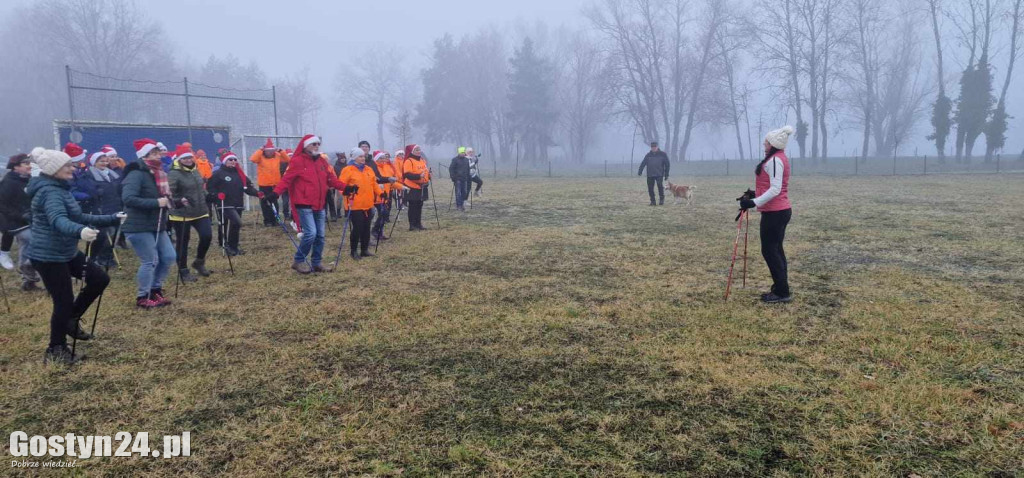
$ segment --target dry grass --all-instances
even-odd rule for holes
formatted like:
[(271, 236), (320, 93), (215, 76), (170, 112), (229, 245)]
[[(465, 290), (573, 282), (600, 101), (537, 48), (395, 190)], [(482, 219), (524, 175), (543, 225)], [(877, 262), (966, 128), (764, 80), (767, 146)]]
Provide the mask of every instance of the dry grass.
[[(664, 474), (731, 475), (1015, 476), (1024, 466), (1024, 238), (1020, 177), (794, 178), (796, 210), (787, 241), (795, 303), (771, 308), (755, 303), (769, 278), (757, 251), (756, 214), (752, 225), (751, 287), (721, 300), (733, 236), (734, 197), (746, 186), (738, 178), (700, 179), (694, 206), (647, 207), (643, 181), (618, 179), (490, 181), (485, 200), (466, 215), (446, 214), (448, 185), (438, 184), (443, 230), (412, 234), (401, 229), (374, 260), (342, 262), (344, 273), (300, 278), (287, 269), (291, 247), (279, 230), (246, 227), (237, 276), (229, 277), (223, 257), (211, 253), (215, 276), (187, 288), (170, 309), (147, 313), (132, 310), (133, 269), (118, 271), (104, 303), (97, 341), (84, 345), (90, 361), (70, 371), (39, 365), (47, 339), (49, 303), (44, 294), (13, 293), (14, 311), (0, 322), (0, 430), (37, 434), (192, 431), (194, 457), (174, 460), (99, 458), (79, 463), (86, 474), (216, 475), (535, 475), (648, 476)], [(335, 224), (328, 246), (332, 259), (341, 228)]]

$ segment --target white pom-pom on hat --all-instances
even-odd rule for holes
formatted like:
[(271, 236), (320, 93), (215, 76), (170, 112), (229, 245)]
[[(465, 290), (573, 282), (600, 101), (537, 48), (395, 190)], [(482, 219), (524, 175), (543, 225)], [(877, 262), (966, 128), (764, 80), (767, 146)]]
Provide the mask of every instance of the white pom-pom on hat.
[(42, 174), (52, 176), (65, 165), (72, 162), (72, 158), (67, 154), (62, 151), (50, 150), (40, 147), (36, 147), (31, 151), (30, 155), (33, 163), (37, 164)]

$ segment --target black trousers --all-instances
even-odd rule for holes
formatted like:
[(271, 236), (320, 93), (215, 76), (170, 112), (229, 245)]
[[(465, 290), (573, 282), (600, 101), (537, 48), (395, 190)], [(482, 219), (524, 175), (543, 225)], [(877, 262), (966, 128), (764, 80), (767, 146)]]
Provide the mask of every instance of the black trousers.
[(350, 249), (353, 254), (357, 252), (357, 249), (362, 252), (368, 252), (370, 238), (372, 217), (371, 210), (352, 210), (350, 216), (351, 225), (350, 226)]
[(227, 231), (227, 246), (233, 248), (237, 248), (239, 243), (242, 220), (243, 209), (229, 206), (223, 209), (223, 214), (219, 206), (216, 207), (218, 215), (218, 221), (221, 225), (218, 229), (217, 234), (218, 244), (224, 246), (224, 240), (225, 228)]
[(106, 227), (104, 228), (99, 228), (100, 233), (95, 241), (88, 246), (89, 252), (88, 260), (94, 261), (98, 259), (109, 260), (113, 259), (113, 245), (110, 243), (116, 230), (114, 227)]
[(663, 203), (665, 195), (664, 193), (663, 178), (664, 177), (660, 176), (655, 177), (647, 177), (647, 183), (650, 201), (653, 205), (656, 202), (654, 188), (656, 184), (657, 186), (659, 198)]
[(336, 199), (336, 189), (328, 189), (325, 200), (326, 208), (328, 214), (326, 218), (333, 219), (338, 219), (338, 209)]
[(14, 240), (14, 234), (3, 233), (0, 239), (0, 251), (5, 252), (11, 252)]
[(475, 191), (475, 192), (479, 192), (481, 190), (483, 182), (481, 178), (478, 176), (473, 176), (475, 177), (471, 177), (470, 181), (476, 184)]
[(275, 205), (276, 201), (270, 201), (268, 198), (273, 195), (274, 186), (260, 186), (259, 191), (263, 193), (265, 197), (260, 200), (260, 205), (263, 218), (263, 224), (270, 226), (278, 226), (277, 221), (274, 213), (274, 209), (272, 205)]
[(783, 245), (786, 230), (792, 214), (791, 208), (781, 211), (761, 213), (760, 233), (762, 254), (770, 271), (773, 281), (772, 292), (781, 297), (790, 296), (787, 261)]
[(204, 260), (212, 242), (212, 224), (209, 217), (205, 217), (188, 221), (169, 221), (175, 233), (176, 241), (178, 264), (179, 269), (188, 269), (188, 250), (190, 239), (191, 229), (195, 229), (198, 235), (199, 239), (196, 256), (196, 260)]
[(417, 228), (422, 227), (422, 212), (424, 201), (408, 199), (407, 202), (408, 217), (411, 228)]
[[(109, 284), (109, 278), (102, 268), (88, 261), (83, 252), (79, 252), (68, 262), (44, 262), (32, 260), (32, 264), (42, 279), (43, 283), (51, 298), (53, 305), (50, 323), (50, 346), (67, 345), (66, 335), (76, 327), (77, 321)], [(85, 285), (76, 298), (72, 284), (72, 277), (85, 280)]]
[(372, 232), (374, 237), (379, 237), (384, 234), (385, 225), (390, 222), (390, 215), (393, 202), (389, 196), (384, 202), (376, 207), (377, 211), (377, 217), (373, 227), (373, 231)]

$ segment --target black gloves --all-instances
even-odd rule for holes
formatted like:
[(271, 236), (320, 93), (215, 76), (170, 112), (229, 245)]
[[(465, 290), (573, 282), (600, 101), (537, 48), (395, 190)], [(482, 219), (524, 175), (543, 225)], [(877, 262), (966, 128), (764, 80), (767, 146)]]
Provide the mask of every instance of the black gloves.
[(740, 199), (739, 203), (740, 207), (740, 209), (745, 210), (751, 209), (756, 207), (756, 205), (752, 199), (749, 199), (745, 197)]
[(356, 185), (349, 185), (344, 188), (343, 193), (343, 194), (347, 196), (349, 195), (356, 194), (358, 191), (359, 187)]
[(264, 199), (265, 199), (270, 202), (277, 202), (279, 198), (279, 195), (273, 192), (270, 192), (264, 195)]
[(206, 200), (208, 204), (213, 204), (217, 202), (218, 202), (218, 200), (217, 195), (211, 192), (207, 192), (209, 193), (206, 193)]

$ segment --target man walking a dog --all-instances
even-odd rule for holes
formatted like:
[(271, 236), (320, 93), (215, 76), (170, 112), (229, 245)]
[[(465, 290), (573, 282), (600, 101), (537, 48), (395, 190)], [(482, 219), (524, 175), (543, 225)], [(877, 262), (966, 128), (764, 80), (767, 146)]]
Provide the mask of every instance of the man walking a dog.
[(659, 204), (663, 206), (665, 197), (663, 181), (668, 179), (670, 168), (670, 162), (667, 154), (659, 149), (658, 142), (655, 141), (650, 144), (651, 148), (650, 152), (646, 154), (639, 167), (638, 176), (642, 175), (646, 166), (647, 171), (647, 183), (650, 200), (650, 206), (656, 206), (655, 198), (654, 186), (657, 185), (659, 196)]

